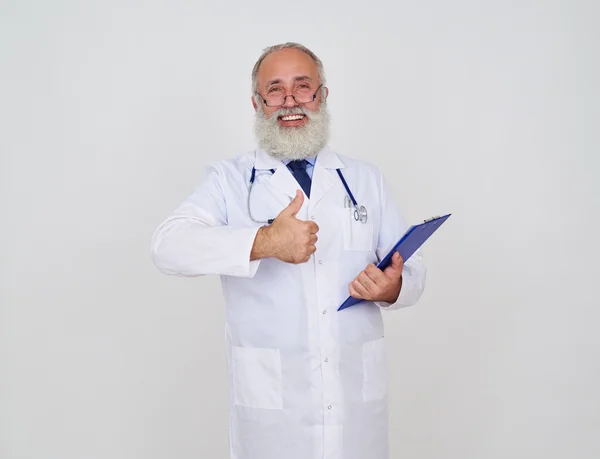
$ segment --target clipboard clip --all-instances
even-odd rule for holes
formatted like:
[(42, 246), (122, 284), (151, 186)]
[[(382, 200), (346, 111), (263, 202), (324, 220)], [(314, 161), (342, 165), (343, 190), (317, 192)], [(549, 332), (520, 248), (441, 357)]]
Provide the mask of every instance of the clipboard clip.
[(424, 220), (424, 223), (427, 223), (434, 220), (441, 218), (441, 216), (435, 216), (433, 217), (432, 217), (428, 219)]

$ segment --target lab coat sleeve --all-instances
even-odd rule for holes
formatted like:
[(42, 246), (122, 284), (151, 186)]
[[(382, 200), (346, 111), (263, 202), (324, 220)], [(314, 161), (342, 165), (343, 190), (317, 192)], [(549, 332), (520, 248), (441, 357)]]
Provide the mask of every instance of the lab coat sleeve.
[(152, 237), (152, 258), (159, 271), (165, 274), (192, 277), (214, 274), (242, 277), (254, 277), (261, 260), (250, 261), (250, 255), (259, 227), (236, 227), (228, 225), (226, 201), (222, 185), (223, 173), (216, 164), (207, 169), (205, 180), (179, 207), (176, 211), (159, 226)]
[[(380, 198), (382, 212), (381, 217), (381, 223), (377, 249), (377, 256), (380, 261), (385, 256), (403, 234), (408, 230), (409, 226), (406, 221), (401, 212), (382, 173), (380, 171)], [(402, 286), (399, 297), (395, 303), (380, 302), (375, 302), (376, 305), (385, 310), (398, 309), (416, 304), (421, 296), (425, 286), (426, 274), (426, 270), (422, 262), (422, 252), (419, 250), (404, 263)]]

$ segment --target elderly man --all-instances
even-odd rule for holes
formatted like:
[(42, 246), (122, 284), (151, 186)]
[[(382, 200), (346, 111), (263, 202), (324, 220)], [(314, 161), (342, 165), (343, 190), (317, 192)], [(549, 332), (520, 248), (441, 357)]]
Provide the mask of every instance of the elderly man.
[[(252, 70), (252, 102), (256, 112), (255, 127), (259, 148), (235, 158), (211, 164), (202, 183), (155, 232), (152, 248), (154, 262), (162, 273), (186, 276), (220, 274), (226, 303), (226, 344), (230, 391), (230, 447), (232, 459), (384, 459), (388, 457), (387, 392), (382, 311), (416, 304), (424, 288), (425, 272), (418, 252), (405, 263), (397, 252), (390, 267), (381, 272), (375, 265), (408, 228), (377, 166), (339, 155), (328, 148), (329, 118), (326, 102), (328, 94), (322, 62), (310, 50), (298, 44), (288, 43), (267, 48)], [(341, 311), (336, 310), (348, 295), (366, 300)]]

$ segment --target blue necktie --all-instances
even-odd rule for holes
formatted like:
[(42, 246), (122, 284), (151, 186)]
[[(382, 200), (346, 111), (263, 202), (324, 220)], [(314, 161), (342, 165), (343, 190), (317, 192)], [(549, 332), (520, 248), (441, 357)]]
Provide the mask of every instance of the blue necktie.
[(310, 197), (311, 179), (306, 170), (308, 163), (306, 160), (299, 160), (297, 161), (290, 161), (287, 166), (291, 171), (293, 175), (308, 197)]

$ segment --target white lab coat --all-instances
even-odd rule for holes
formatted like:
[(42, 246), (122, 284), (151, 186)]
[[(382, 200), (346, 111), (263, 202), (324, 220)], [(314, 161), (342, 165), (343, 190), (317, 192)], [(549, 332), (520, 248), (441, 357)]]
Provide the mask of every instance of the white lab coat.
[[(310, 200), (306, 198), (297, 218), (315, 221), (319, 226), (317, 250), (307, 263), (293, 265), (272, 258), (249, 261), (255, 236), (260, 226), (249, 218), (247, 200), (252, 165), (258, 170), (251, 201), (252, 216), (259, 221), (274, 218), (289, 204), (299, 186), (285, 165), (260, 149), (231, 160), (218, 161), (210, 166), (204, 181), (156, 231), (152, 243), (153, 260), (162, 273), (185, 276), (220, 274), (226, 303), (226, 340), (228, 371), (230, 383), (230, 450), (232, 459), (388, 459), (387, 390), (382, 308), (392, 309), (415, 304), (424, 289), (425, 271), (418, 252), (405, 263), (402, 290), (398, 301), (392, 305), (364, 302), (339, 312), (337, 308), (348, 295), (348, 285), (368, 263), (376, 263), (408, 228), (391, 195), (378, 168), (367, 163), (341, 156), (326, 148), (318, 154), (313, 174)], [(354, 221), (352, 210), (344, 206), (346, 193), (336, 168), (341, 169), (356, 200), (368, 209), (368, 223)]]

